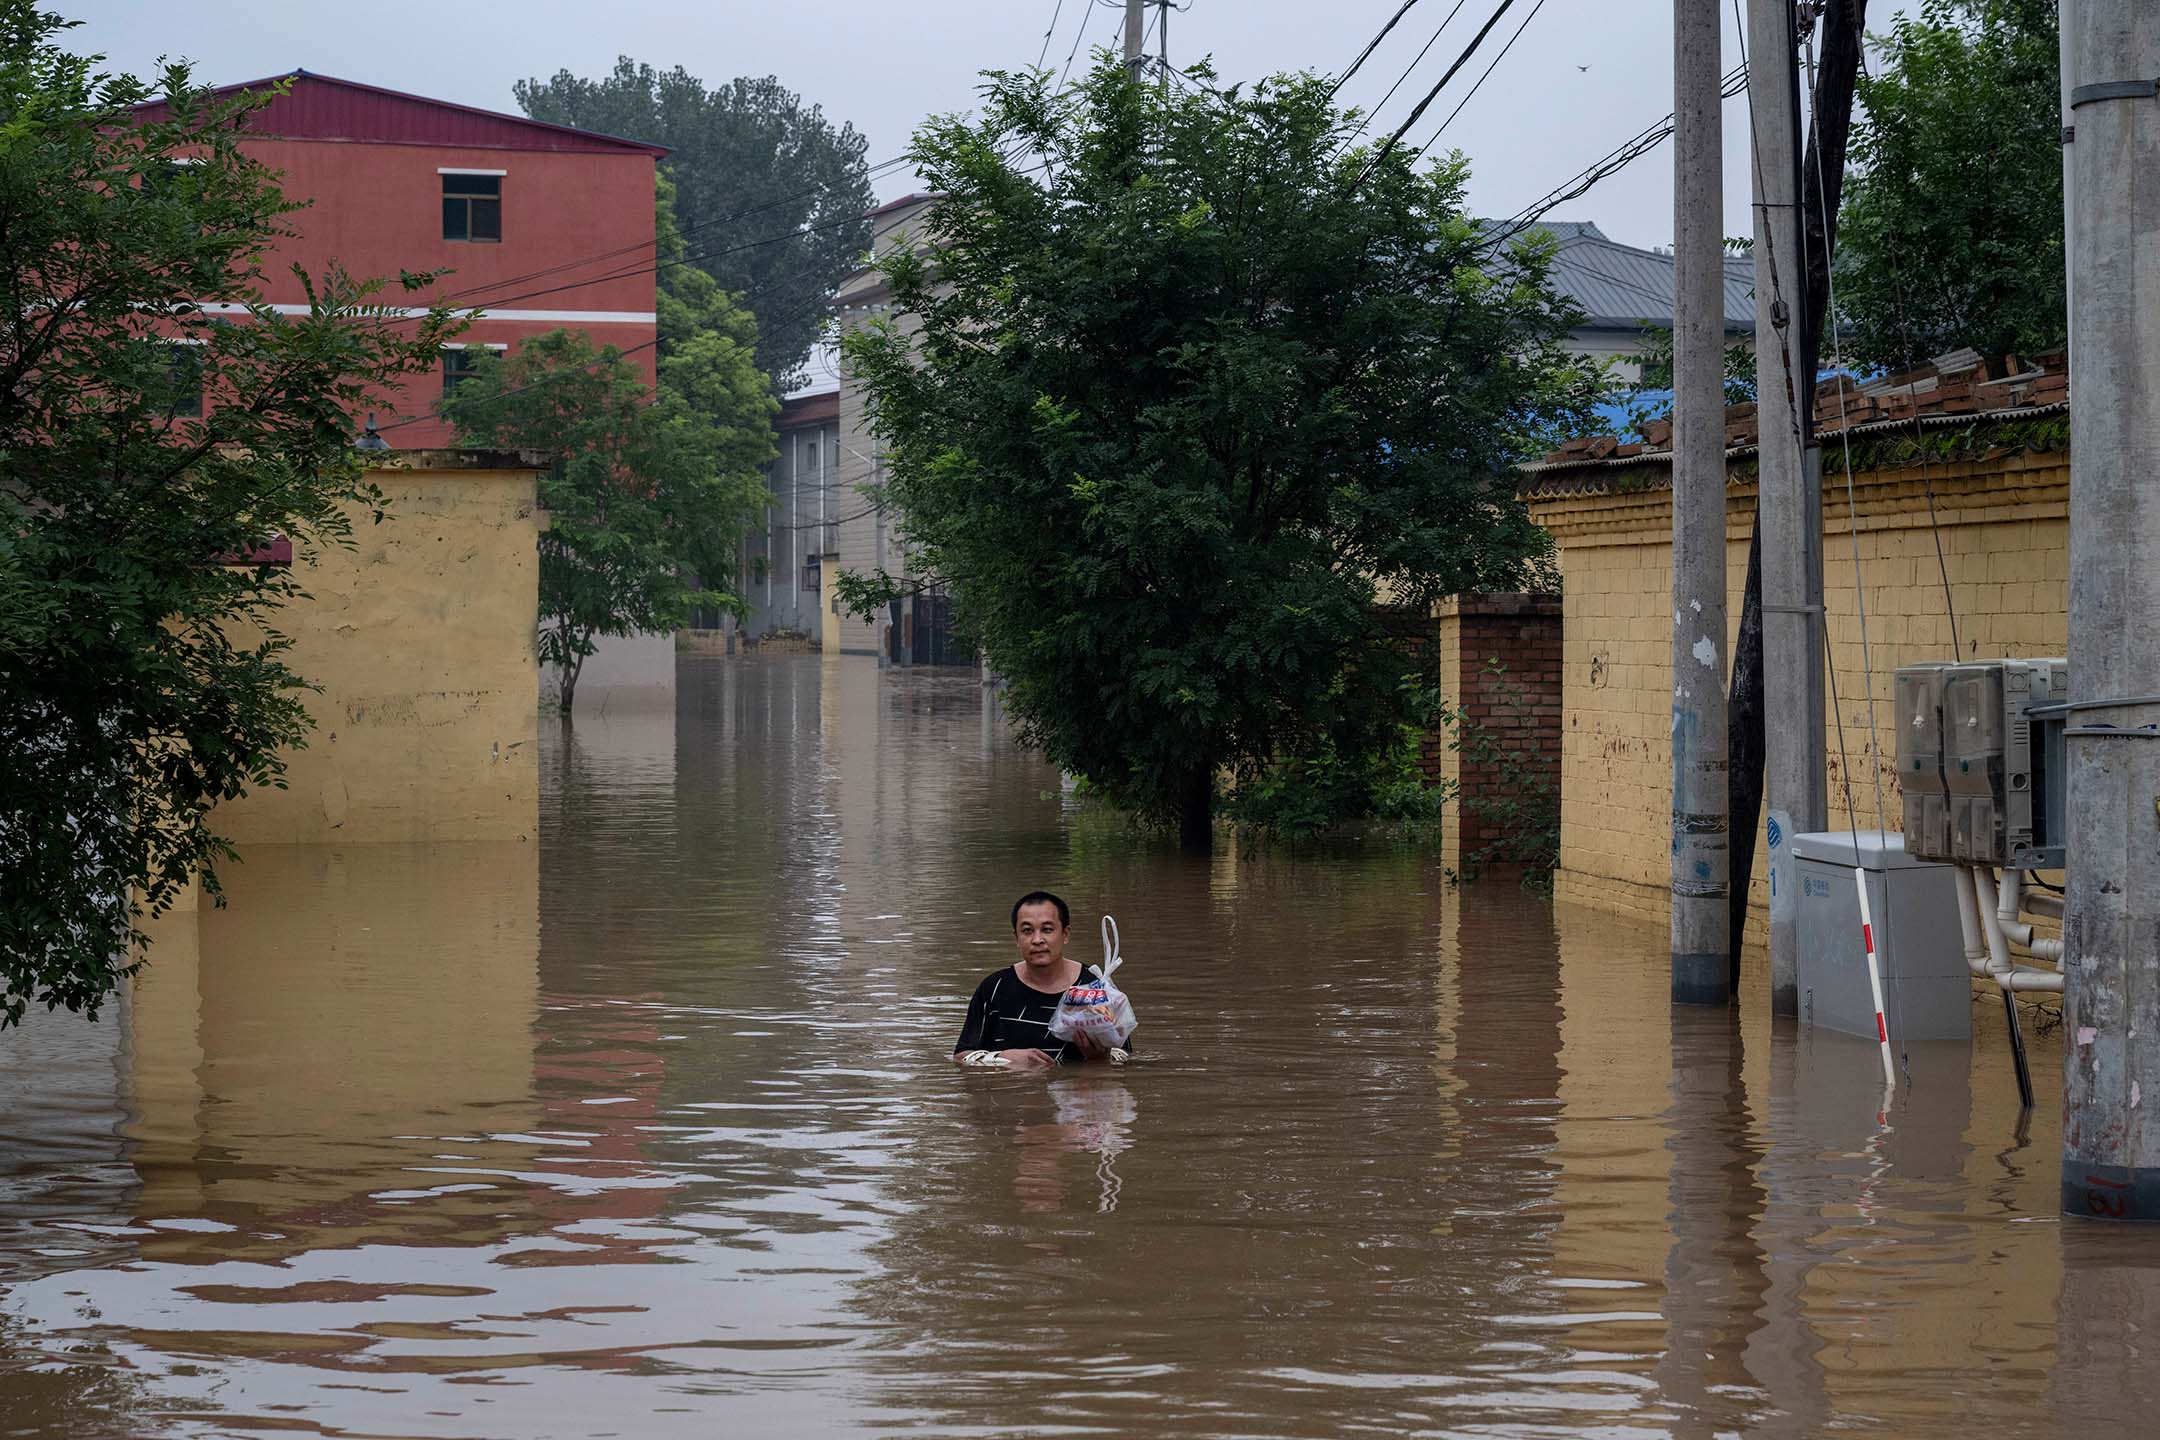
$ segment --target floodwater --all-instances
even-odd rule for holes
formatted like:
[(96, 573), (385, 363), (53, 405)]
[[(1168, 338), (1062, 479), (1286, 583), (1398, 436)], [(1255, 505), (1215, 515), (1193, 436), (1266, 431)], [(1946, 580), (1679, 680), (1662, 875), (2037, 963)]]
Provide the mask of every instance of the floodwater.
[[(1286, 1436), (2048, 1435), (2149, 1433), (2160, 1408), (2160, 1234), (2062, 1223), (2056, 1215), (2056, 1039), (2039, 1038), (2041, 1106), (2022, 1128), (1997, 1011), (1978, 1009), (1976, 1045), (1920, 1049), (1886, 1113), (1871, 1045), (1771, 1029), (1752, 974), (1740, 1019), (1668, 1008), (1660, 930), (1536, 901), (1503, 884), (1451, 892), (1429, 859), (1385, 847), (1304, 858), (1236, 851), (1189, 863), (1085, 812), (1008, 739), (970, 677), (794, 659), (687, 662), (674, 714), (619, 714), (550, 740), (538, 845), (255, 850), (230, 875), (231, 908), (168, 924), (130, 1005), (95, 1027), (47, 1017), (0, 1039), (0, 1436)], [(956, 1072), (946, 1057), (973, 982), (1010, 958), (1006, 905), (1038, 883), (1073, 897), (1082, 955), (1106, 906), (1121, 920), (1144, 1062), (1047, 1078)]]

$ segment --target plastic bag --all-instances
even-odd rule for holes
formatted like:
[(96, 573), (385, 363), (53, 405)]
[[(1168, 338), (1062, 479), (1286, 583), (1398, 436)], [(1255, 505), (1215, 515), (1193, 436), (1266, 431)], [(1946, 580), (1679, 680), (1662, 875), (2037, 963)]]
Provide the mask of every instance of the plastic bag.
[(1058, 1041), (1070, 1041), (1085, 1038), (1110, 1049), (1121, 1048), (1138, 1023), (1128, 997), (1112, 982), (1112, 974), (1121, 964), (1118, 932), (1114, 919), (1106, 914), (1102, 923), (1104, 959), (1092, 980), (1085, 976), (1065, 993), (1049, 1024), (1049, 1034)]

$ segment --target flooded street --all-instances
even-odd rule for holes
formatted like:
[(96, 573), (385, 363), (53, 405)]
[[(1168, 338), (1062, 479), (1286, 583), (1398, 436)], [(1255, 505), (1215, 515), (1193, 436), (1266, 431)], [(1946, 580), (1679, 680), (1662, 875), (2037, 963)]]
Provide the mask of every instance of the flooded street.
[[(1755, 972), (1738, 1020), (1668, 1007), (1664, 929), (1532, 900), (1506, 884), (1451, 892), (1430, 859), (1386, 846), (1308, 858), (1237, 849), (1189, 862), (1082, 808), (1006, 736), (972, 677), (795, 658), (685, 662), (675, 714), (620, 716), (548, 738), (539, 845), (256, 850), (228, 871), (229, 908), (168, 920), (131, 1004), (95, 1027), (40, 1016), (0, 1045), (0, 1435), (494, 1437), (790, 1435), (1567, 1436), (2134, 1434), (2160, 1409), (2160, 1235), (2058, 1222), (2056, 1034), (2035, 1039), (2039, 1108), (2023, 1130), (1998, 1012), (1976, 1010), (1976, 1045), (1920, 1047), (1885, 1117), (1872, 1044), (1771, 1028)], [(1143, 1063), (1041, 1077), (955, 1072), (948, 1054), (974, 983), (1012, 958), (1006, 907), (1038, 884), (1075, 901), (1075, 956), (1092, 960), (1104, 907), (1120, 919)]]

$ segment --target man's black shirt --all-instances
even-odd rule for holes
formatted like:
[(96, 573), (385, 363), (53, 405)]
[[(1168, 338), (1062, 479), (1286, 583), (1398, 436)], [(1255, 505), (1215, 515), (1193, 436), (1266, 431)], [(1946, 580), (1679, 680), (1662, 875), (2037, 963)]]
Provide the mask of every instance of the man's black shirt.
[[(1084, 1058), (1077, 1048), (1049, 1036), (1048, 1026), (1065, 992), (1041, 992), (1022, 982), (1009, 965), (984, 978), (975, 991), (954, 1053), (974, 1050), (1041, 1049), (1060, 1062), (1077, 1062)], [(1077, 984), (1096, 976), (1094, 967), (1082, 965)]]

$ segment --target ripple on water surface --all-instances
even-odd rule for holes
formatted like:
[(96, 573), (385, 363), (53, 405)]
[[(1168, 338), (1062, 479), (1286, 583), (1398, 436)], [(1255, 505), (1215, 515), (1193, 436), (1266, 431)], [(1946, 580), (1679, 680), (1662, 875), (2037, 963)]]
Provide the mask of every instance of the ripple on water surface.
[[(1868, 1045), (1668, 1009), (1660, 929), (1535, 901), (1502, 884), (1451, 892), (1431, 859), (1385, 846), (1295, 857), (1236, 848), (1192, 862), (1077, 808), (1055, 774), (1015, 747), (972, 677), (806, 659), (685, 662), (676, 708), (548, 729), (539, 845), (256, 849), (227, 874), (230, 907), (165, 922), (136, 994), (95, 1026), (47, 1016), (0, 1040), (0, 1436), (708, 1436), (717, 1421), (745, 1434), (1579, 1435), (2060, 1433), (2129, 1425), (2160, 1401), (2160, 1240), (2056, 1223), (2053, 1073), (2026, 1133), (1989, 1010), (1975, 1048), (1923, 1048), (1885, 1117)], [(975, 980), (1010, 959), (1005, 907), (1037, 884), (1073, 897), (1081, 953), (1105, 904), (1120, 916), (1143, 1025), (1132, 1067), (1040, 1077), (954, 1072), (944, 1055)]]

